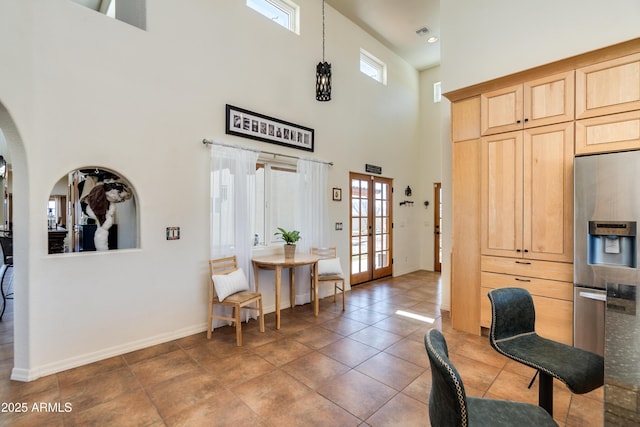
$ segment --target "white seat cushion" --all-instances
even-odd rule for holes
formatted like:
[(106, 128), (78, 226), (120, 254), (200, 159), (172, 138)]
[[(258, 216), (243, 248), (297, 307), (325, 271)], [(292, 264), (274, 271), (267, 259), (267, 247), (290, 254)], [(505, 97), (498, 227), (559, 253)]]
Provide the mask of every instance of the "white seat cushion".
[(249, 286), (248, 281), (242, 269), (238, 269), (230, 273), (217, 275), (215, 273), (212, 277), (217, 296), (221, 302), (228, 296), (241, 291), (249, 291)]
[(325, 259), (320, 259), (318, 262), (318, 276), (331, 275), (342, 275), (342, 271), (339, 257), (335, 258)]

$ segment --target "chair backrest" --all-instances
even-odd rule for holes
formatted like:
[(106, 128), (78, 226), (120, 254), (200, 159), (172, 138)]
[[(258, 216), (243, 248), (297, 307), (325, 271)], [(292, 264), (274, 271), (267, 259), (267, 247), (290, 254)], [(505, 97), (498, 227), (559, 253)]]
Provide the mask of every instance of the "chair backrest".
[(441, 332), (436, 329), (431, 329), (424, 335), (424, 342), (431, 368), (432, 382), (429, 404), (429, 415), (432, 427), (464, 427), (468, 426), (468, 415), (466, 395), (462, 381), (456, 369), (449, 359), (446, 342)]
[(535, 332), (535, 313), (534, 304), (531, 295), (526, 289), (518, 288), (500, 288), (491, 290), (488, 294), (492, 309), (492, 319), (489, 337), (492, 347), (495, 341), (519, 335)]
[(236, 256), (226, 257), (217, 259), (213, 259), (209, 261), (210, 271), (210, 276), (221, 274), (227, 274), (232, 272), (238, 269), (238, 265), (237, 261)]
[(318, 255), (321, 259), (325, 259), (336, 258), (337, 254), (336, 247), (322, 247), (324, 248), (316, 247), (312, 247), (311, 250), (311, 254)]
[(12, 237), (6, 236), (0, 236), (0, 245), (2, 249), (4, 261), (4, 264), (11, 265), (13, 264), (13, 252)]

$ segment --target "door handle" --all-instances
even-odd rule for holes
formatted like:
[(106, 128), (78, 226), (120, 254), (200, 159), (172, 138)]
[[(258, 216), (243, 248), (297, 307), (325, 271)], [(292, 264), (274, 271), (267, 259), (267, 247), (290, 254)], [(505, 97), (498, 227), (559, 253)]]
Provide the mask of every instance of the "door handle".
[(607, 295), (598, 293), (590, 292), (586, 292), (580, 291), (578, 296), (583, 297), (589, 299), (601, 301), (606, 302), (606, 296)]
[(525, 282), (532, 282), (530, 281), (532, 280), (528, 279), (515, 278), (516, 281)]

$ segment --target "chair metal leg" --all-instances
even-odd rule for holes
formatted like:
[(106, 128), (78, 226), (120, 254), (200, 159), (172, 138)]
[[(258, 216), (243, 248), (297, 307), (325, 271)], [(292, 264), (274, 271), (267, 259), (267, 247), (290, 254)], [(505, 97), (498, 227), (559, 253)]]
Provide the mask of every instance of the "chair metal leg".
[(549, 414), (549, 415), (553, 416), (553, 377), (546, 373), (539, 371), (539, 406), (546, 410)]
[(536, 371), (532, 377), (528, 385), (528, 389), (530, 389), (532, 386), (537, 376), (539, 371)]
[(9, 265), (5, 265), (5, 267), (3, 271), (2, 276), (0, 279), (0, 292), (2, 297), (3, 303), (2, 310), (0, 313), (0, 321), (2, 320), (6, 307), (7, 295), (5, 295), (3, 283), (7, 271), (10, 267)]

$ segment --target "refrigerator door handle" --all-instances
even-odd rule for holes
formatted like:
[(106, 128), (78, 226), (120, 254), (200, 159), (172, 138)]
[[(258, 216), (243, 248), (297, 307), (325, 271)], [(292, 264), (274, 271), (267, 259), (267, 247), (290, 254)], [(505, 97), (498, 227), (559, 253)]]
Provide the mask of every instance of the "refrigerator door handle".
[(580, 291), (578, 296), (590, 299), (595, 300), (606, 302), (606, 294), (602, 293), (585, 292), (581, 291)]

